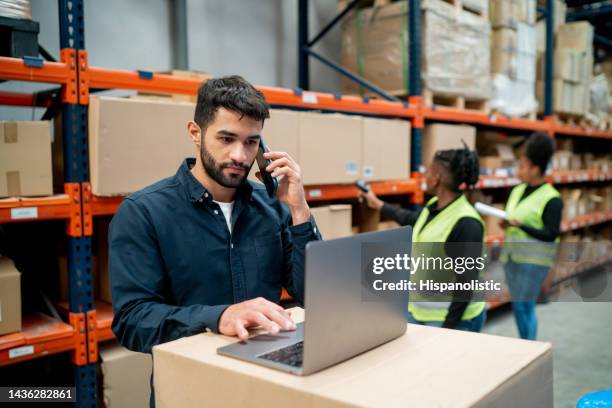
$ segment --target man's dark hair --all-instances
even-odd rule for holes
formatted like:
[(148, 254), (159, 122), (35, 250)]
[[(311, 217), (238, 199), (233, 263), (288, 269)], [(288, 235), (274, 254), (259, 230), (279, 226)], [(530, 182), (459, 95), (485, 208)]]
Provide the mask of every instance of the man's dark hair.
[(237, 75), (211, 79), (201, 85), (198, 92), (197, 102), (194, 116), (194, 120), (204, 131), (214, 119), (217, 112), (218, 108), (222, 107), (241, 114), (241, 118), (245, 116), (254, 120), (261, 121), (263, 126), (263, 121), (269, 117), (269, 107), (262, 92), (259, 91), (242, 77)]
[(527, 139), (524, 149), (524, 153), (527, 158), (533, 165), (538, 166), (543, 175), (554, 152), (554, 142), (552, 138), (545, 133), (541, 132), (534, 132)]

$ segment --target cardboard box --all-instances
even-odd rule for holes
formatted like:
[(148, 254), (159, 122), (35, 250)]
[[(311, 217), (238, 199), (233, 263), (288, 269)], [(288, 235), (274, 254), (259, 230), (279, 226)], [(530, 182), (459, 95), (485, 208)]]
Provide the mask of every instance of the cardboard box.
[(588, 51), (592, 49), (594, 31), (592, 25), (586, 21), (579, 21), (561, 25), (557, 31), (556, 40), (556, 48), (575, 48)]
[(534, 0), (491, 0), (489, 7), (489, 17), (493, 28), (505, 27), (514, 29), (521, 23), (532, 25), (536, 24), (536, 4)]
[(570, 170), (570, 163), (571, 157), (573, 153), (570, 151), (565, 151), (561, 150), (557, 151), (553, 154), (552, 164), (553, 162), (553, 170)]
[(399, 228), (400, 226), (401, 225), (394, 221), (380, 221), (378, 225), (378, 230), (381, 231), (391, 229)]
[[(134, 97), (142, 99), (146, 98), (150, 100), (159, 100), (165, 98), (170, 98), (175, 101), (197, 103), (197, 94), (193, 95), (181, 94), (162, 94), (148, 93), (144, 92), (137, 95)], [(182, 78), (195, 79), (203, 83), (209, 79), (214, 78), (212, 74), (204, 72), (185, 70), (172, 70), (168, 71), (160, 71), (153, 74), (163, 74)]]
[(493, 28), (491, 40), (491, 48), (505, 51), (514, 52), (518, 51), (518, 34), (517, 30), (513, 28), (503, 27)]
[[(270, 118), (265, 121), (262, 133), (263, 139), (271, 151), (282, 151), (287, 153), (295, 160), (299, 160), (298, 147), (299, 119), (299, 112), (297, 111), (278, 109), (270, 109)], [(259, 182), (255, 175), (259, 169), (257, 163), (254, 163), (249, 175), (249, 179)]]
[(356, 208), (355, 215), (354, 219), (358, 229), (358, 232), (361, 233), (373, 231), (377, 231), (378, 229), (381, 218), (381, 211), (370, 208), (365, 202), (361, 202)]
[(152, 362), (151, 355), (131, 351), (119, 345), (113, 343), (100, 345), (101, 370), (103, 377), (103, 397), (106, 408), (148, 407), (150, 396), (150, 380), (152, 369)]
[(182, 161), (187, 157), (195, 157), (196, 149), (186, 130), (186, 123), (193, 118), (195, 106), (189, 103), (151, 101), (99, 96), (90, 98), (89, 113), (89, 152), (92, 189), (94, 194), (104, 196), (125, 195), (143, 188), (157, 181), (175, 174)]
[[(592, 79), (593, 57), (590, 51), (574, 48), (556, 48), (554, 55), (554, 78), (577, 84), (581, 83), (586, 84), (590, 83)], [(543, 55), (538, 58), (538, 78), (544, 78), (545, 66), (545, 59)]]
[(380, 119), (364, 117), (362, 123), (362, 178), (366, 180), (381, 180), (404, 179), (408, 178), (410, 174), (410, 122), (403, 120)]
[(15, 266), (12, 260), (6, 257), (0, 256), (0, 335), (21, 331), (22, 326), (21, 305), (21, 275)]
[(490, 0), (489, 7), (489, 17), (493, 28), (505, 27), (512, 28), (516, 28), (517, 23), (520, 21), (520, 3), (516, 0)]
[(361, 140), (362, 128), (361, 117), (338, 114), (326, 114), (307, 112), (299, 112), (299, 141), (298, 146), (299, 158), (298, 162), (302, 170), (303, 184), (308, 185), (343, 183), (352, 183), (360, 177), (362, 150), (362, 144)]
[[(346, 361), (312, 375), (300, 377), (216, 354), (217, 348), (238, 340), (206, 332), (153, 347), (156, 408), (177, 407), (201, 407), (204, 400), (208, 406), (239, 407), (290, 407), (294, 408), (317, 407), (421, 407), (440, 406), (551, 407), (553, 403), (552, 347), (549, 343), (408, 324), (405, 335)], [(290, 311), (295, 321), (303, 321), (303, 310), (295, 308)], [(420, 375), (407, 376), (409, 371)]]
[(0, 197), (19, 196), (45, 196), (53, 194), (51, 142), (51, 135), (50, 122), (45, 121), (37, 122), (0, 122)]
[(581, 156), (582, 155), (573, 153), (570, 157), (570, 170), (582, 170), (584, 167)]
[(464, 125), (436, 124), (430, 124), (425, 127), (424, 136), (422, 142), (422, 161), (425, 166), (429, 165), (436, 151), (450, 149), (459, 149), (464, 147), (463, 141), (471, 151), (475, 148), (476, 132), (476, 128), (472, 126)]
[(579, 189), (561, 189), (561, 195), (563, 203), (563, 220), (572, 220), (576, 218), (581, 213), (580, 204), (580, 199), (583, 192)]
[[(589, 111), (590, 102), (588, 89), (587, 85), (579, 83), (574, 83), (558, 79), (553, 80), (553, 109), (555, 113), (575, 115), (583, 115)], [(540, 103), (538, 111), (542, 112), (544, 103), (544, 82), (538, 81), (536, 85), (536, 94)]]
[(502, 161), (500, 157), (496, 156), (481, 156), (479, 159), (481, 169), (495, 170), (502, 167)]
[(311, 208), (311, 213), (315, 219), (323, 239), (332, 239), (346, 237), (352, 235), (351, 226), (351, 213), (352, 209), (351, 205), (345, 204), (334, 204), (334, 205), (315, 207)]
[[(536, 34), (535, 27), (530, 25), (518, 22), (515, 28), (501, 27), (494, 30), (492, 37), (491, 62), (491, 72), (495, 74), (501, 74), (506, 75), (512, 81), (518, 80), (524, 82), (534, 83), (536, 79)], [(494, 92), (494, 96), (498, 95), (503, 98), (506, 94), (511, 95), (501, 87), (502, 83), (494, 78), (493, 82)], [(512, 106), (516, 103), (510, 103)]]

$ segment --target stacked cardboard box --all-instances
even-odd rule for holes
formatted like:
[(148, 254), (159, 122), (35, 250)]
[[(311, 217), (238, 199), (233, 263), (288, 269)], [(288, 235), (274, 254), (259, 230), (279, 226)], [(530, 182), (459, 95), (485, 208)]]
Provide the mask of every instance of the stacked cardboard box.
[(537, 106), (535, 95), (536, 67), (536, 50), (535, 5), (534, 1), (520, 0), (492, 0), (490, 4), (490, 15), (492, 28), (491, 47), (492, 95), (490, 104), (492, 108), (504, 114), (512, 116), (521, 116), (535, 111)]
[(437, 150), (460, 149), (464, 147), (464, 143), (471, 150), (475, 150), (476, 136), (476, 128), (472, 126), (464, 125), (436, 124), (431, 124), (426, 126), (422, 143), (422, 162), (425, 167), (430, 164)]
[[(490, 80), (488, 75), (490, 62), (490, 24), (486, 18), (461, 9), (441, 0), (426, 0), (421, 3), (422, 19), (422, 73), (423, 87), (438, 95), (459, 96), (474, 99), (488, 99), (490, 95)], [(408, 36), (407, 23), (408, 1), (399, 1), (383, 6), (357, 10), (343, 23), (342, 40), (342, 62), (343, 66), (383, 89), (396, 94), (408, 94)], [(358, 93), (361, 89), (352, 82), (343, 78), (342, 88), (344, 93)], [(486, 12), (486, 7), (479, 6), (482, 12)]]
[[(162, 71), (153, 74), (161, 74), (181, 78), (198, 80), (199, 82), (203, 83), (212, 78), (212, 74), (204, 72), (183, 70), (173, 70), (169, 71)], [(139, 98), (148, 98), (152, 100), (163, 98), (170, 98), (175, 101), (188, 102), (197, 103), (197, 95), (175, 94), (160, 94), (140, 92), (136, 97)]]
[(102, 376), (103, 399), (105, 408), (140, 407), (149, 406), (150, 388), (150, 380), (152, 369), (152, 360), (151, 355), (131, 351), (116, 344), (104, 344), (100, 350), (100, 364)]
[[(383, 119), (375, 119), (339, 114), (324, 114), (313, 112), (299, 112), (298, 117), (297, 135), (290, 136), (285, 128), (282, 138), (292, 137), (297, 139), (297, 152), (296, 157), (302, 171), (302, 179), (305, 185), (313, 185), (343, 183), (351, 183), (360, 178), (368, 180), (406, 179), (410, 173), (410, 125), (407, 121)], [(273, 142), (268, 143), (271, 149), (278, 150)]]
[(194, 157), (196, 149), (185, 129), (188, 121), (193, 119), (195, 105), (190, 103), (178, 103), (170, 100), (162, 101), (140, 100), (102, 96), (90, 98), (89, 113), (89, 154), (92, 190), (95, 195), (108, 196), (129, 194), (157, 181), (174, 174), (185, 157)]
[[(124, 195), (135, 191), (175, 173), (182, 160), (198, 153), (186, 130), (186, 123), (193, 118), (195, 106), (190, 103), (179, 103), (166, 99), (149, 100), (106, 97), (91, 97), (89, 113), (90, 120), (89, 135), (91, 180), (93, 193), (102, 196)], [(371, 180), (405, 179), (410, 175), (410, 123), (404, 120), (379, 119), (350, 115), (272, 110), (270, 119), (265, 123), (262, 135), (270, 149), (289, 153), (301, 165), (304, 184), (313, 185), (343, 183), (351, 183), (360, 178)], [(251, 180), (258, 169), (255, 164), (251, 174)]]
[(31, 196), (44, 196), (53, 194), (51, 146), (51, 133), (49, 121), (39, 122), (0, 122), (0, 197)]
[(519, 145), (523, 138), (519, 136), (511, 136), (495, 131), (479, 131), (477, 137), (477, 150), (480, 157), (480, 162), (481, 174), (507, 176), (513, 174), (517, 159), (516, 146)]
[(315, 219), (323, 239), (332, 239), (346, 237), (352, 235), (351, 222), (351, 217), (352, 209), (351, 205), (345, 204), (337, 204), (333, 205), (316, 207), (311, 208), (311, 214)]
[[(590, 111), (590, 89), (593, 67), (593, 53), (592, 49), (593, 35), (593, 27), (589, 22), (581, 21), (561, 25), (558, 29), (556, 36), (556, 47), (554, 53), (553, 109), (556, 113), (582, 116)], [(544, 75), (544, 57), (539, 58), (539, 79), (537, 87), (538, 98), (541, 108), (543, 107), (544, 89), (543, 79)]]
[(563, 211), (563, 219), (570, 221), (580, 216), (602, 211), (609, 211), (612, 207), (612, 188), (608, 187), (592, 188), (562, 188), (560, 191), (564, 206)]
[(22, 326), (21, 313), (21, 276), (11, 259), (0, 256), (0, 335), (20, 331)]

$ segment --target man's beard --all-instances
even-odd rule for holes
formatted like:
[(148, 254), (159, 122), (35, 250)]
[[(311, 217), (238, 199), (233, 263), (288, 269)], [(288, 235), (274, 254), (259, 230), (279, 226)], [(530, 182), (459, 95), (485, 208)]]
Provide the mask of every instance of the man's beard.
[[(246, 179), (252, 166), (248, 166), (240, 163), (232, 162), (218, 163), (202, 143), (200, 153), (201, 160), (205, 171), (213, 180), (222, 186), (228, 188), (236, 188), (245, 182)], [(242, 167), (245, 171), (244, 175), (233, 174), (229, 175), (224, 174), (223, 170), (229, 167)]]

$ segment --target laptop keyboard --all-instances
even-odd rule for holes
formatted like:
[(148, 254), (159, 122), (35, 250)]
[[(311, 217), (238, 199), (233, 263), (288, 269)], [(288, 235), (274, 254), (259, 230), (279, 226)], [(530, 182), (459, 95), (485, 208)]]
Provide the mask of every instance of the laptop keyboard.
[(277, 362), (297, 368), (302, 367), (303, 363), (303, 341), (287, 346), (277, 350), (260, 355), (257, 357), (264, 359), (272, 361)]

